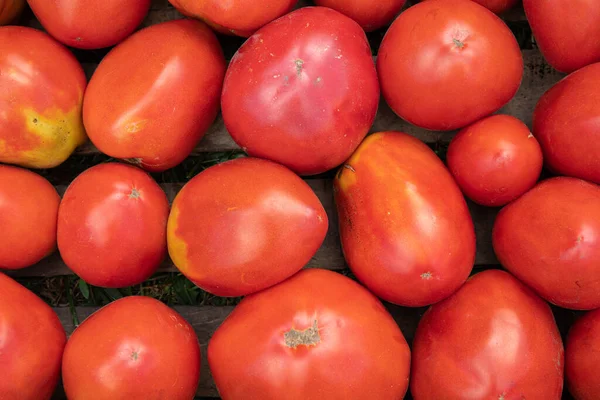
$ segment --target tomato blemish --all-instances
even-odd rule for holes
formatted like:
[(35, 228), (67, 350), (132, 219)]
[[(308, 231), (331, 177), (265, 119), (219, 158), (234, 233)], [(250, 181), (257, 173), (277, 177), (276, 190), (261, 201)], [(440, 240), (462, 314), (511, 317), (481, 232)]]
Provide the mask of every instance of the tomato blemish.
[(301, 345), (308, 346), (315, 346), (321, 341), (319, 333), (319, 329), (317, 324), (317, 320), (315, 319), (312, 326), (304, 330), (297, 330), (292, 328), (287, 332), (284, 333), (285, 345), (291, 348), (296, 348)]

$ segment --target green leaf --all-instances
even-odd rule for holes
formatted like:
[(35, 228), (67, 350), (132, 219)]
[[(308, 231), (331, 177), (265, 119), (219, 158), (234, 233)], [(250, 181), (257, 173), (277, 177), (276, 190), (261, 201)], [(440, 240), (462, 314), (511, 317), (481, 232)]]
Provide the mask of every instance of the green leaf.
[(79, 279), (78, 285), (81, 292), (83, 296), (86, 300), (88, 300), (90, 296), (90, 292), (88, 284), (82, 279)]

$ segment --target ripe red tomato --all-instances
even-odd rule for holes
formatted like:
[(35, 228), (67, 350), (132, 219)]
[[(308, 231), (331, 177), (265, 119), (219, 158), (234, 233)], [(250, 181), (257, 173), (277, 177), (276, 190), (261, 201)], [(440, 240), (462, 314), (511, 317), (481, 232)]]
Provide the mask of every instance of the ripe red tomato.
[(24, 8), (26, 1), (24, 0), (0, 0), (0, 26), (12, 23), (19, 17)]
[(414, 398), (419, 400), (462, 399), (480, 400), (489, 399), (519, 400), (524, 399), (560, 400), (562, 394), (564, 353), (561, 338), (550, 307), (530, 290), (505, 271), (489, 270), (475, 275), (451, 297), (430, 307), (419, 323), (413, 343), (413, 359), (411, 371), (411, 392)]
[(486, 206), (502, 206), (517, 198), (532, 188), (536, 183), (540, 175), (543, 164), (542, 151), (539, 144), (526, 125), (516, 118), (506, 115), (495, 115), (479, 121), (465, 128), (458, 133), (451, 142), (447, 154), (447, 162), (450, 170), (464, 194), (477, 203)]
[(493, 229), (493, 247), (502, 265), (518, 278), (532, 288), (542, 297), (552, 303), (565, 308), (586, 310), (600, 307), (600, 249), (598, 242), (600, 235), (600, 187), (575, 178), (559, 177), (544, 181), (502, 210), (497, 217)]
[(454, 292), (464, 283), (472, 269), (475, 257), (475, 235), (471, 216), (459, 188), (441, 161), (429, 147), (411, 136), (397, 132), (384, 132), (370, 135), (340, 170), (334, 182), (334, 191), (339, 220), (342, 246), (347, 263), (358, 279), (377, 295), (386, 301), (405, 306), (424, 306), (440, 301)]
[(232, 60), (225, 79), (222, 98), (222, 111), (225, 124), (233, 138), (249, 155), (276, 161), (303, 175), (317, 174), (338, 166), (351, 154), (368, 132), (375, 118), (379, 100), (379, 90), (375, 68), (366, 36), (358, 24), (336, 11), (322, 7), (310, 7), (297, 10), (261, 29), (240, 48)]
[(200, 373), (200, 350), (195, 332), (190, 324), (178, 313), (157, 300), (147, 297), (131, 296), (116, 301), (104, 307), (85, 320), (74, 332), (66, 345), (62, 366), (64, 388), (69, 400), (96, 399), (126, 400), (133, 399), (156, 400), (188, 400), (193, 398), (197, 389)]
[(289, 400), (348, 399), (402, 399), (407, 390), (410, 364), (410, 351), (401, 331), (382, 304), (370, 293), (354, 281), (334, 272), (318, 269), (309, 269), (300, 272), (283, 283), (244, 298), (213, 335), (208, 346), (208, 362), (220, 395), (229, 400), (258, 400), (285, 399)]
[(517, 4), (518, 0), (472, 0), (475, 2), (483, 6), (496, 14), (500, 14), (512, 8)]
[(319, 6), (329, 7), (338, 11), (351, 18), (361, 25), (365, 31), (369, 32), (378, 29), (382, 27), (394, 19), (398, 14), (407, 0), (350, 0), (315, 0), (315, 4)]
[(1, 367), (0, 392), (0, 400), (50, 400), (59, 379), (61, 361), (66, 340), (66, 335), (58, 317), (50, 307), (34, 294), (4, 274), (0, 273), (0, 363)]
[(98, 286), (117, 288), (141, 283), (154, 273), (166, 255), (166, 228), (169, 210), (168, 199), (158, 184), (146, 173), (135, 167), (118, 163), (99, 164), (87, 170), (76, 178), (67, 189), (60, 205), (58, 219), (58, 246), (62, 257), (67, 266), (88, 283)]
[(225, 59), (216, 37), (206, 25), (198, 21), (188, 20), (176, 20), (155, 25), (137, 32), (112, 50), (103, 60), (94, 74), (85, 95), (84, 108), (84, 123), (91, 140), (104, 153), (116, 158), (130, 159), (150, 171), (161, 171), (176, 166), (188, 156), (217, 116), (221, 89), (225, 70)]
[(223, 163), (205, 170), (185, 185), (174, 201), (168, 224), (168, 238), (169, 252), (173, 261), (183, 274), (204, 290), (219, 296), (241, 296), (261, 290), (278, 283), (294, 274), (307, 264), (322, 244), (328, 229), (328, 218), (319, 200), (308, 184), (283, 166), (265, 160), (250, 158), (242, 158)]
[(436, 130), (451, 130), (464, 127), (498, 110), (514, 96), (520, 85), (523, 72), (522, 55), (518, 44), (509, 28), (495, 15), (474, 2), (461, 0), (429, 0), (410, 7), (397, 18), (385, 35), (378, 54), (377, 65), (383, 94), (389, 105), (400, 117), (413, 124), (424, 128)]
[(565, 370), (567, 382), (570, 391), (577, 400), (595, 400), (600, 398), (600, 380), (598, 379), (597, 368), (600, 363), (600, 308), (586, 314), (573, 325), (570, 330), (567, 338), (565, 356)]

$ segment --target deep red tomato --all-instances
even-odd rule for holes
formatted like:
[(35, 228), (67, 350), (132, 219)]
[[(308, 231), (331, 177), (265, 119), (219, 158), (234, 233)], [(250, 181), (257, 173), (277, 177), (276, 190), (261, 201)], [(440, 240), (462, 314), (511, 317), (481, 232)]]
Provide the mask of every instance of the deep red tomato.
[(218, 41), (210, 29), (202, 22), (190, 20), (176, 20), (155, 25), (137, 32), (112, 50), (102, 61), (93, 76), (85, 95), (84, 108), (84, 123), (91, 140), (104, 153), (116, 158), (130, 159), (150, 171), (161, 171), (176, 166), (188, 156), (217, 116), (221, 89), (225, 70), (225, 60)]
[(178, 313), (157, 300), (147, 297), (131, 296), (116, 301), (104, 307), (85, 320), (72, 334), (65, 349), (62, 367), (64, 388), (69, 400), (98, 400), (102, 399), (121, 400), (139, 399), (150, 400), (191, 400), (196, 392), (200, 374), (200, 349), (196, 335), (191, 325)]
[(600, 309), (588, 313), (576, 322), (570, 329), (566, 344), (565, 361), (565, 370), (567, 382), (570, 391), (576, 400), (596, 400), (600, 398), (600, 381), (598, 378), (597, 369), (600, 364)]
[(411, 371), (411, 393), (415, 399), (424, 400), (455, 399), (486, 400), (511, 400), (534, 399), (559, 400), (562, 396), (564, 351), (561, 338), (550, 307), (530, 290), (509, 274), (499, 270), (489, 270), (475, 275), (451, 297), (430, 307), (419, 323), (413, 343), (413, 359)]
[(67, 266), (88, 283), (104, 287), (123, 287), (141, 283), (156, 271), (166, 255), (166, 228), (169, 211), (168, 199), (163, 191), (153, 179), (143, 171), (133, 166), (117, 163), (107, 163), (90, 168), (76, 178), (67, 189), (60, 204), (58, 220), (58, 246), (62, 257)]
[(244, 298), (213, 335), (208, 346), (208, 362), (220, 395), (229, 400), (269, 400), (273, 399), (302, 400), (370, 399), (393, 400), (402, 399), (407, 390), (410, 364), (410, 351), (401, 331), (382, 304), (370, 293), (355, 282), (337, 273), (320, 269), (309, 269), (300, 272), (283, 283)]
[(315, 0), (315, 4), (334, 9), (353, 19), (361, 25), (365, 31), (369, 32), (380, 28), (394, 19), (398, 14), (407, 0), (319, 0)]
[(206, 169), (185, 185), (174, 201), (168, 224), (168, 242), (171, 258), (182, 273), (204, 290), (220, 296), (241, 296), (269, 287), (291, 276), (307, 264), (322, 244), (328, 229), (328, 218), (322, 205), (310, 186), (287, 168), (269, 161), (251, 158), (240, 158)]
[(502, 210), (497, 217), (493, 229), (493, 247), (502, 265), (518, 278), (531, 287), (541, 296), (550, 302), (565, 308), (586, 310), (600, 307), (600, 230), (600, 187), (575, 178), (559, 177), (544, 181)]
[(523, 72), (523, 60), (519, 46), (509, 28), (495, 15), (483, 7), (471, 1), (457, 0), (429, 0), (411, 7), (398, 17), (387, 32), (382, 42), (377, 59), (377, 65), (383, 94), (389, 105), (400, 117), (413, 124), (424, 128), (436, 130), (451, 130), (464, 127), (498, 110), (514, 96), (520, 85)]
[(20, 15), (25, 6), (26, 2), (25, 0), (0, 0), (0, 26), (3, 25), (9, 24), (15, 21)]
[(526, 125), (516, 118), (506, 115), (495, 115), (479, 121), (463, 129), (453, 138), (448, 149), (447, 158), (448, 167), (465, 195), (477, 203), (486, 206), (502, 206), (519, 197), (535, 185), (540, 175), (543, 164), (542, 151), (539, 144)]
[(513, 7), (517, 4), (518, 0), (472, 0), (475, 2), (483, 6), (496, 14), (500, 14), (507, 11)]
[(267, 25), (250, 38), (238, 51), (232, 60), (226, 75), (222, 98), (222, 111), (225, 124), (233, 138), (249, 155), (273, 160), (287, 166), (299, 174), (308, 175), (321, 173), (339, 165), (350, 155), (367, 133), (375, 118), (379, 100), (379, 87), (369, 44), (361, 27), (349, 18), (333, 10), (323, 7), (307, 7), (293, 12)]
[(472, 220), (461, 192), (442, 162), (430, 148), (411, 136), (397, 132), (384, 132), (370, 135), (340, 170), (334, 182), (334, 192), (339, 219), (341, 240), (346, 261), (356, 277), (378, 296), (387, 301), (406, 306), (424, 306), (440, 301), (455, 291), (464, 283), (472, 269), (475, 257), (475, 234)]
[(0, 391), (0, 400), (49, 400), (58, 382), (63, 351), (66, 341), (66, 335), (59, 319), (52, 309), (33, 293), (0, 272), (0, 364), (1, 368)]

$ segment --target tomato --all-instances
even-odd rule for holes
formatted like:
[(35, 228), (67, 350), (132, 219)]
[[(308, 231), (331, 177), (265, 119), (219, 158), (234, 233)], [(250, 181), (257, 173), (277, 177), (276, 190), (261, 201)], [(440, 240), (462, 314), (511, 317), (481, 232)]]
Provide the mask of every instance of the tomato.
[(340, 165), (360, 143), (374, 122), (379, 100), (379, 87), (369, 44), (361, 27), (346, 16), (325, 7), (306, 7), (293, 12), (261, 29), (241, 47), (231, 61), (225, 80), (222, 97), (222, 111), (225, 124), (232, 137), (249, 155), (276, 161), (303, 175), (318, 174)]
[(535, 185), (540, 175), (543, 163), (542, 152), (539, 144), (526, 125), (516, 118), (506, 115), (495, 115), (479, 121), (461, 130), (450, 143), (447, 154), (448, 167), (465, 195), (477, 203), (486, 206), (502, 206), (519, 197)]
[(9, 24), (15, 21), (20, 15), (24, 8), (26, 1), (24, 0), (0, 0), (0, 26)]
[(406, 2), (406, 0), (338, 0), (315, 0), (315, 4), (334, 9), (353, 19), (361, 25), (365, 31), (369, 32), (380, 28), (392, 21), (399, 13)]
[(150, 7), (151, 0), (106, 0), (100, 1), (78, 0), (27, 0), (36, 17), (47, 31), (55, 38), (66, 45), (82, 49), (97, 49), (112, 46), (127, 38), (141, 23), (148, 12)]
[(217, 116), (222, 83), (225, 72), (225, 59), (216, 37), (206, 25), (198, 21), (186, 20), (175, 20), (151, 26), (136, 33), (113, 49), (102, 61), (91, 79), (84, 101), (84, 123), (91, 140), (102, 152), (112, 157), (130, 160), (150, 171), (161, 171), (176, 166), (189, 155)]
[(323, 242), (328, 228), (328, 218), (322, 205), (308, 184), (283, 166), (265, 160), (250, 158), (241, 158), (210, 167), (188, 182), (174, 200), (168, 224), (168, 240), (169, 252), (174, 263), (184, 275), (204, 290), (219, 296), (241, 296), (261, 290), (280, 282), (298, 271), (309, 262)]
[(85, 74), (78, 62), (68, 50), (44, 33), (28, 27), (6, 26), (0, 28), (0, 109), (0, 162), (19, 165), (32, 168), (49, 168), (57, 166), (67, 159), (76, 148), (85, 142), (86, 138), (81, 115), (83, 94), (86, 86)]
[(222, 398), (232, 400), (259, 400), (282, 399), (292, 400), (343, 399), (402, 399), (407, 390), (410, 364), (410, 350), (400, 330), (383, 305), (370, 293), (354, 281), (334, 272), (320, 269), (311, 269), (302, 271), (280, 284), (244, 298), (213, 335), (208, 346), (208, 360), (211, 372)]
[(179, 314), (159, 301), (148, 297), (130, 296), (116, 301), (104, 307), (87, 318), (73, 333), (66, 346), (62, 366), (64, 388), (69, 400), (94, 400), (107, 399), (118, 400), (133, 399), (156, 400), (162, 399), (177, 400), (189, 400), (195, 396), (200, 374), (200, 350), (196, 335), (191, 325)]
[(567, 338), (565, 356), (565, 373), (569, 390), (577, 400), (595, 400), (600, 398), (600, 381), (597, 376), (597, 367), (600, 363), (600, 309), (588, 313), (578, 320), (571, 328)]
[(497, 14), (501, 14), (507, 11), (512, 8), (517, 4), (518, 0), (472, 0), (475, 2), (483, 6), (493, 12)]
[(457, 399), (484, 400), (561, 399), (563, 384), (563, 367), (564, 355), (562, 341), (550, 307), (526, 287), (508, 273), (498, 270), (488, 270), (475, 275), (451, 297), (430, 307), (419, 323), (413, 343), (413, 361), (411, 371), (411, 392), (414, 398), (420, 400)]
[(468, 277), (475, 261), (475, 235), (472, 219), (460, 190), (439, 158), (423, 143), (409, 135), (397, 132), (384, 132), (370, 135), (339, 171), (334, 182), (334, 191), (339, 220), (341, 241), (345, 259), (355, 276), (378, 296), (387, 301), (404, 306), (424, 306), (444, 299), (460, 287)]
[(66, 340), (65, 332), (57, 316), (52, 309), (33, 293), (0, 272), (0, 364), (2, 368), (2, 379), (0, 379), (0, 400), (50, 400), (59, 379), (61, 361)]
[(382, 41), (377, 60), (377, 66), (383, 94), (388, 104), (400, 117), (413, 124), (428, 129), (446, 131), (464, 127), (498, 110), (514, 96), (520, 85), (523, 73), (523, 60), (519, 46), (509, 28), (495, 15), (474, 2), (461, 0), (429, 0), (411, 7), (400, 15), (393, 23)]
[(141, 283), (153, 274), (166, 256), (166, 228), (169, 211), (169, 204), (165, 193), (151, 177), (136, 167), (118, 163), (106, 163), (90, 168), (76, 178), (67, 189), (60, 205), (58, 217), (58, 245), (60, 253), (67, 266), (88, 283), (98, 286), (115, 288), (129, 286)]
[(504, 208), (498, 215), (493, 228), (493, 247), (502, 265), (518, 278), (532, 288), (542, 297), (552, 303), (565, 308), (586, 310), (600, 307), (600, 248), (598, 244), (600, 236), (600, 187), (575, 178), (557, 177), (542, 182), (518, 199)]

